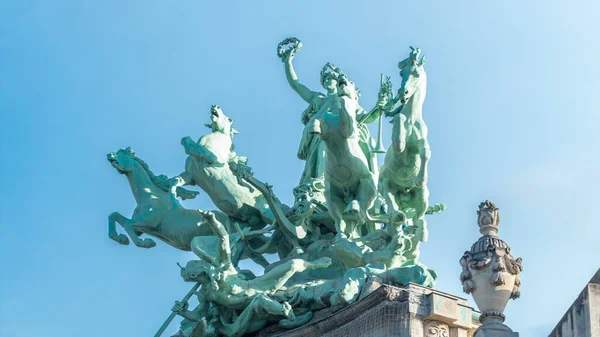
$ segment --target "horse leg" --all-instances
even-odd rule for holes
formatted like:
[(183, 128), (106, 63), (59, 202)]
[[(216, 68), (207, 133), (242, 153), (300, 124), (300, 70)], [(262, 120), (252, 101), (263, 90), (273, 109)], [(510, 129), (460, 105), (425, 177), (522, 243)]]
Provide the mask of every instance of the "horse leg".
[(419, 155), (421, 159), (421, 164), (419, 172), (415, 179), (415, 185), (420, 188), (424, 187), (427, 182), (428, 175), (427, 174), (428, 162), (431, 156), (431, 153), (429, 145), (428, 140), (422, 137), (418, 142)]
[(158, 226), (160, 219), (152, 213), (148, 214), (132, 218), (133, 219), (127, 219), (122, 225), (124, 229), (137, 247), (147, 248), (151, 248), (157, 245), (151, 238), (139, 239), (139, 233), (141, 228), (154, 228)]
[(393, 125), (393, 147), (394, 151), (398, 152), (402, 152), (406, 149), (407, 141), (407, 135), (406, 120), (407, 120), (406, 116), (402, 114), (398, 114), (395, 118), (395, 122)]
[(405, 221), (405, 216), (401, 209), (402, 205), (399, 195), (398, 187), (391, 182), (386, 180), (381, 181), (379, 186), (380, 192), (384, 198), (388, 207), (388, 212), (391, 216), (389, 225), (399, 225)]
[(250, 248), (248, 243), (238, 241), (232, 250), (232, 263), (236, 268), (240, 260), (246, 259), (250, 259), (254, 262), (260, 265), (261, 267), (266, 268), (270, 264), (261, 254), (257, 253)]
[(403, 253), (404, 259), (405, 257), (405, 262), (403, 262), (401, 266), (406, 266), (419, 265), (421, 264), (417, 261), (420, 255), (420, 243), (416, 235), (411, 237), (410, 236), (409, 242), (410, 240), (410, 249), (404, 251)]
[(377, 195), (377, 190), (375, 186), (374, 182), (372, 178), (364, 178), (359, 181), (357, 200), (360, 206), (360, 225), (364, 224), (368, 217), (367, 213), (373, 206), (375, 202)]
[(379, 192), (383, 197), (386, 203), (388, 210), (389, 213), (394, 213), (398, 211), (398, 206), (395, 200), (395, 197), (391, 187), (389, 181), (380, 179), (379, 186)]
[(425, 218), (425, 213), (428, 207), (429, 190), (424, 186), (423, 188), (416, 188), (411, 191), (412, 195), (411, 200), (407, 202), (409, 207), (415, 208), (416, 213), (412, 220), (412, 224), (405, 229), (406, 234), (414, 234), (410, 237), (411, 247), (403, 254), (407, 261), (402, 265), (421, 265), (418, 261), (420, 253), (420, 243), (428, 241), (428, 233)]
[(346, 223), (343, 218), (343, 211), (347, 206), (343, 199), (335, 194), (331, 189), (326, 190), (325, 196), (328, 207), (328, 210), (335, 223), (335, 228), (337, 232), (337, 236), (340, 238), (347, 238), (346, 227), (347, 227)]
[(116, 212), (112, 212), (108, 217), (108, 222), (109, 224), (108, 229), (109, 233), (108, 234), (109, 238), (123, 245), (129, 245), (129, 239), (126, 235), (122, 234), (118, 234), (116, 230), (115, 222), (118, 222), (122, 227), (126, 222), (131, 220)]
[(428, 202), (429, 192), (426, 186), (421, 188), (415, 188), (413, 192), (411, 203), (416, 212), (415, 216), (413, 219), (413, 224), (416, 230), (415, 237), (418, 241), (422, 242), (426, 242), (428, 239), (428, 232), (426, 227), (425, 214), (428, 207)]
[(247, 254), (249, 255), (249, 257), (252, 261), (256, 263), (265, 269), (271, 264), (260, 254), (252, 252), (251, 252)]
[[(205, 237), (201, 236), (196, 236), (191, 240), (190, 245), (191, 251), (197, 256), (203, 260), (212, 264), (213, 264), (215, 260), (215, 256), (212, 254), (206, 251), (207, 250), (206, 246)], [(236, 256), (233, 252), (232, 254), (232, 260)], [(236, 251), (234, 248), (234, 252)]]

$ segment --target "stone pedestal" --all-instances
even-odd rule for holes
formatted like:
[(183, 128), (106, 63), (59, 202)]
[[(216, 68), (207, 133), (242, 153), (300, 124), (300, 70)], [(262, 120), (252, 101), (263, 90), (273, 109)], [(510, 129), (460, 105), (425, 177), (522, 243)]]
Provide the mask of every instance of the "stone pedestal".
[(519, 337), (519, 333), (513, 331), (507, 326), (501, 322), (490, 322), (479, 327), (475, 332), (474, 337)]
[(330, 337), (345, 336), (375, 337), (384, 336), (423, 337), (471, 337), (480, 324), (478, 319), (479, 314), (468, 306), (465, 299), (411, 283), (401, 288), (381, 284), (377, 278), (371, 278), (364, 288), (359, 300), (351, 305), (335, 313), (328, 309), (324, 309), (316, 312), (313, 318), (308, 324), (293, 330), (283, 330), (275, 326), (267, 327), (254, 336), (259, 337), (313, 337), (326, 336)]

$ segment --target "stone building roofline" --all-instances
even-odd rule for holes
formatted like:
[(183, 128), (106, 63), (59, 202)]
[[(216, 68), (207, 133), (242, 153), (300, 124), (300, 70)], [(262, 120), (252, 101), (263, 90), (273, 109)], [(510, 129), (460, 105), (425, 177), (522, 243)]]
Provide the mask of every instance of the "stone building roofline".
[(600, 267), (595, 274), (589, 282), (589, 283), (600, 284)]

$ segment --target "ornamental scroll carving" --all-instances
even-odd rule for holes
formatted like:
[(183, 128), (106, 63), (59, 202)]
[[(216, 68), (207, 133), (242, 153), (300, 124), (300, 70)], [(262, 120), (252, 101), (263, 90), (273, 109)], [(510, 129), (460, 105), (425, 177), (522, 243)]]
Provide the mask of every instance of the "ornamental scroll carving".
[(429, 321), (425, 323), (425, 337), (450, 337), (449, 331), (449, 327), (447, 324), (437, 321)]

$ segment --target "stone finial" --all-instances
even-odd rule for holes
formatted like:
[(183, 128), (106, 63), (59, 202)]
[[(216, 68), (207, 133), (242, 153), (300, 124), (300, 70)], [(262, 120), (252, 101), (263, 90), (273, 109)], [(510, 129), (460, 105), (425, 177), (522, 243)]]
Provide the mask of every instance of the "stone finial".
[(519, 298), (521, 281), (518, 276), (522, 270), (522, 259), (513, 257), (509, 245), (497, 235), (499, 226), (499, 210), (492, 201), (486, 200), (479, 205), (477, 222), (482, 235), (471, 247), (471, 249), (465, 252), (459, 262), (462, 268), (462, 272), (460, 276), (464, 291), (472, 295), (481, 313), (480, 320), (483, 324), (475, 333), (474, 337), (510, 337), (519, 335), (502, 323), (505, 318), (503, 313), (509, 299)]
[(478, 217), (478, 225), (480, 228), (480, 233), (484, 235), (496, 235), (498, 232), (500, 219), (499, 210), (492, 201), (486, 200), (479, 205), (479, 210), (477, 211)]

